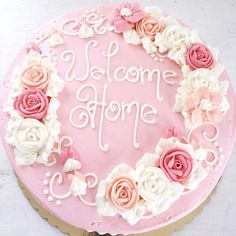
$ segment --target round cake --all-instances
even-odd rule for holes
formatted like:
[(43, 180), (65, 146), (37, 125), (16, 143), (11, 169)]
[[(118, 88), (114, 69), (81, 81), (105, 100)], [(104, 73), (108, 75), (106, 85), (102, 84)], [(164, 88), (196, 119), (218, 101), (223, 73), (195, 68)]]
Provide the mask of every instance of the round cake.
[(130, 3), (124, 2), (117, 5), (99, 5), (73, 11), (53, 21), (35, 34), (20, 51), (11, 66), (1, 89), (1, 125), (0, 132), (8, 157), (19, 180), (37, 203), (47, 212), (75, 228), (92, 232), (127, 235), (146, 232), (166, 226), (182, 218), (195, 210), (207, 199), (219, 180), (230, 156), (236, 133), (236, 124), (235, 95), (224, 67), (218, 60), (218, 50), (206, 44), (198, 33), (164, 12), (158, 7), (143, 7), (135, 2)]

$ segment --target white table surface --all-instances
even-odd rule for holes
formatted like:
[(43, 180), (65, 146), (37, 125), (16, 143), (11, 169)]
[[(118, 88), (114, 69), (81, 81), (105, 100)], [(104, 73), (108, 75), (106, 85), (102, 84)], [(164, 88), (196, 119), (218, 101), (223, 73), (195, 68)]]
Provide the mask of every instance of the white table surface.
[[(142, 2), (142, 5), (154, 5), (158, 4), (164, 9), (172, 14), (176, 17), (181, 19), (193, 28), (198, 29), (201, 35), (209, 45), (220, 48), (220, 59), (226, 67), (236, 90), (236, 0), (188, 0), (147, 0)], [(104, 0), (16, 0), (0, 0), (0, 80), (2, 80), (17, 51), (23, 44), (29, 35), (44, 24), (56, 17), (68, 11), (90, 4), (116, 2), (120, 1)], [(20, 235), (29, 236), (60, 236), (64, 235), (41, 218), (38, 214), (30, 205), (23, 195), (17, 183), (1, 144), (0, 145), (0, 236), (16, 236)], [(209, 203), (205, 206), (203, 211), (189, 224), (185, 225), (183, 230), (173, 233), (176, 236), (206, 236), (210, 235), (219, 236), (236, 236), (236, 145), (235, 147), (222, 179), (218, 185), (216, 193), (213, 194)]]

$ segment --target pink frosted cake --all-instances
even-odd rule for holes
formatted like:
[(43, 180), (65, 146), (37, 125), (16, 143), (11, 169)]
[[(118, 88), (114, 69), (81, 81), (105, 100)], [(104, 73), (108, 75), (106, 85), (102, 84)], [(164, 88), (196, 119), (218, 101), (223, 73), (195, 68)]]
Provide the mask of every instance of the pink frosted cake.
[(102, 5), (76, 10), (55, 20), (35, 34), (18, 54), (6, 77), (1, 90), (1, 134), (7, 154), (16, 174), (38, 203), (45, 209), (63, 221), (78, 228), (101, 233), (120, 234), (129, 234), (140, 233), (160, 228), (182, 218), (194, 210), (208, 197), (220, 178), (230, 156), (235, 137), (236, 111), (234, 105), (235, 97), (227, 75), (221, 63), (217, 60), (218, 50), (204, 43), (197, 33), (163, 12), (157, 7), (142, 7), (136, 3), (122, 3), (118, 5)]

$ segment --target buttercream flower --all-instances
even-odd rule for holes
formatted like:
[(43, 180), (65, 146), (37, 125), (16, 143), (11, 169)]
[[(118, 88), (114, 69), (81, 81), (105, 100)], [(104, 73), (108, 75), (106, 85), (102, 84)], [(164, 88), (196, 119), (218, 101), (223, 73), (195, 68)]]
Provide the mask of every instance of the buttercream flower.
[(14, 105), (14, 109), (16, 109), (20, 115), (21, 115), (25, 118), (33, 118), (39, 120), (41, 120), (45, 115), (47, 111), (48, 107), (48, 97), (41, 90), (35, 89), (29, 89), (27, 90), (26, 90), (21, 94), (15, 98)]
[(223, 114), (221, 110), (221, 104), (223, 100), (223, 98), (222, 94), (216, 91), (209, 91), (206, 87), (202, 87), (198, 89), (197, 88), (196, 92), (186, 98), (183, 102), (184, 112), (187, 112), (190, 116), (191, 120), (193, 124), (201, 124), (204, 122), (210, 122), (217, 123), (221, 122), (223, 118)]
[(13, 133), (14, 137), (14, 144), (16, 148), (17, 148), (19, 152), (28, 154), (33, 153), (39, 153), (46, 143), (48, 136), (48, 130), (46, 126), (44, 124), (37, 120), (28, 118), (29, 119), (24, 119), (19, 122), (15, 128)]
[(215, 63), (214, 58), (211, 52), (207, 46), (203, 44), (197, 43), (195, 44), (194, 44), (189, 48), (188, 49), (186, 55), (186, 62), (192, 70), (195, 70), (201, 68), (209, 69), (213, 67)]
[(69, 147), (65, 147), (62, 151), (60, 155), (60, 160), (61, 158), (62, 162), (66, 162), (68, 158), (69, 159), (72, 159), (79, 160), (80, 156), (78, 152), (77, 151), (74, 146), (67, 146)]
[(138, 22), (136, 23), (135, 27), (136, 31), (140, 37), (148, 37), (152, 40), (154, 40), (157, 33), (162, 32), (163, 28), (162, 24), (160, 23), (152, 17), (148, 16), (146, 16)]
[(136, 3), (131, 3), (123, 2), (125, 3), (121, 3), (118, 7), (117, 6), (114, 10), (112, 18), (110, 19), (110, 23), (114, 26), (116, 30), (120, 32), (124, 32), (133, 28), (135, 23), (142, 19), (143, 18), (145, 14), (143, 10), (140, 9), (139, 3), (135, 2)]
[(160, 167), (165, 173), (170, 180), (178, 182), (182, 182), (186, 180), (189, 176), (191, 172), (192, 168), (192, 158), (190, 154), (185, 150), (181, 148), (172, 148), (161, 155), (159, 162)]
[(74, 176), (73, 174), (69, 174), (68, 177), (68, 178), (71, 182), (70, 189), (71, 191), (74, 196), (85, 195), (87, 191), (87, 188), (88, 184), (87, 184), (85, 176), (83, 175), (79, 172), (75, 172)]
[(159, 47), (159, 51), (162, 53), (168, 50), (172, 50), (172, 49), (176, 51), (182, 50), (182, 49), (187, 47), (191, 43), (193, 39), (192, 38), (191, 31), (186, 28), (182, 26), (177, 24), (178, 25), (171, 25), (165, 28), (162, 32), (163, 33), (157, 33), (155, 37), (155, 44)]
[(107, 189), (107, 197), (112, 203), (115, 207), (122, 211), (126, 211), (131, 209), (135, 207), (138, 202), (139, 198), (139, 196), (137, 186), (135, 182), (131, 178), (125, 177), (117, 177), (110, 183)]
[(49, 83), (50, 79), (50, 71), (45, 67), (41, 65), (32, 65), (28, 67), (22, 72), (21, 79), (21, 81), (24, 87), (27, 88), (32, 88), (39, 89), (43, 90), (46, 89)]
[(152, 167), (146, 167), (140, 177), (138, 184), (139, 190), (139, 192), (142, 198), (147, 201), (157, 201), (161, 202), (165, 200), (167, 198), (170, 191), (170, 187), (171, 187), (169, 179), (168, 179), (160, 168)]
[(121, 165), (116, 166), (108, 176), (105, 180), (100, 180), (96, 196), (96, 202), (98, 214), (102, 216), (114, 216), (118, 214), (124, 218), (129, 224), (133, 225), (137, 223), (141, 219), (145, 212), (145, 208), (143, 202), (144, 201), (139, 201), (139, 197), (137, 184), (138, 180), (135, 170), (131, 168), (127, 165), (123, 163), (119, 164)]
[(155, 155), (150, 153), (146, 153), (139, 161), (136, 165), (136, 170), (139, 177), (138, 185), (139, 191), (140, 196), (143, 198), (146, 209), (154, 215), (159, 214), (169, 208), (172, 203), (179, 198), (185, 188), (179, 183), (175, 182), (171, 182), (167, 177), (161, 168), (156, 167), (155, 159)]

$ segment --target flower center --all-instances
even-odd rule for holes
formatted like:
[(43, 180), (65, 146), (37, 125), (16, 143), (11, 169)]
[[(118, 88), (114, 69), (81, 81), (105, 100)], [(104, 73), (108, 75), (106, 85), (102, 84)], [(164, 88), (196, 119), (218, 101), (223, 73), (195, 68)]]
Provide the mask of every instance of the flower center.
[(199, 108), (202, 110), (208, 111), (212, 110), (212, 103), (207, 99), (202, 99), (200, 103)]
[(121, 15), (124, 16), (131, 16), (132, 14), (131, 10), (127, 8), (122, 8), (120, 12)]

